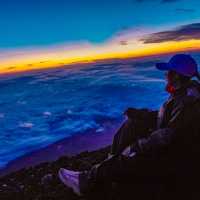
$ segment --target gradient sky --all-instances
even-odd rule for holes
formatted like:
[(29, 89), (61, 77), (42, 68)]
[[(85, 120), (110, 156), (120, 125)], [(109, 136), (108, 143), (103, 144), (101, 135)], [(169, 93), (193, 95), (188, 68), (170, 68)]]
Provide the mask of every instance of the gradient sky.
[[(27, 66), (31, 66), (34, 60), (40, 63), (46, 62), (45, 58), (49, 59), (53, 55), (48, 53), (53, 51), (54, 57), (63, 57), (55, 63), (62, 62), (64, 57), (56, 53), (62, 51), (64, 45), (74, 49), (74, 43), (79, 51), (83, 50), (82, 46), (91, 47), (91, 52), (98, 46), (108, 44), (112, 43), (113, 38), (117, 38), (121, 33), (125, 33), (126, 37), (122, 38), (121, 45), (126, 46), (127, 32), (129, 32), (128, 39), (132, 33), (134, 39), (134, 30), (141, 30), (141, 33), (151, 34), (155, 32), (168, 31), (174, 30), (177, 26), (179, 28), (183, 25), (189, 27), (190, 24), (196, 23), (198, 26), (195, 32), (195, 39), (200, 39), (200, 27), (198, 23), (200, 20), (200, 1), (196, 0), (106, 0), (0, 0), (0, 71), (2, 65), (9, 65), (10, 69), (21, 62)], [(37, 59), (37, 55), (47, 55)], [(187, 29), (186, 38), (188, 34), (193, 35)], [(98, 55), (103, 53), (98, 48)], [(144, 44), (149, 42), (143, 40)], [(116, 53), (121, 54), (121, 50)], [(182, 32), (177, 34), (181, 36)], [(8, 62), (10, 60), (14, 62)]]
[(13, 0), (0, 0), (0, 25), (1, 29), (0, 34), (0, 48), (8, 47), (12, 47), (40, 45), (59, 43), (70, 41), (87, 40), (93, 42), (101, 42), (112, 36), (114, 34), (122, 29), (130, 27), (147, 26), (161, 26), (172, 25), (182, 23), (190, 23), (200, 18), (200, 5), (200, 1), (196, 0), (167, 0), (164, 1), (158, 0), (92, 0)]

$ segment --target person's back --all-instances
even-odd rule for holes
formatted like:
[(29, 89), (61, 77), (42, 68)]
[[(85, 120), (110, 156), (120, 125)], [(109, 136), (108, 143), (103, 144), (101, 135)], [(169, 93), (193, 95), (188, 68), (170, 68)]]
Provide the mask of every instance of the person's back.
[(200, 86), (197, 82), (192, 82), (192, 84), (188, 87), (184, 96), (182, 100), (183, 106), (185, 106), (185, 110), (183, 114), (185, 115), (183, 123), (179, 125), (181, 127), (174, 142), (173, 147), (169, 150), (173, 152), (171, 152), (171, 156), (174, 160), (170, 163), (176, 165), (176, 171), (177, 193), (179, 197), (188, 198), (192, 199), (200, 197), (200, 192), (198, 187), (198, 183), (200, 176), (200, 165), (199, 161), (200, 155)]
[[(167, 101), (163, 104), (163, 108), (160, 109), (160, 113), (158, 115), (158, 128), (173, 128), (174, 132), (173, 136), (169, 145), (165, 146), (158, 151), (158, 149), (154, 152), (157, 158), (158, 169), (165, 170), (167, 175), (164, 180), (167, 185), (168, 189), (164, 194), (163, 198), (170, 199), (170, 198), (181, 199), (179, 198), (188, 199), (188, 198), (193, 199), (200, 198), (200, 192), (197, 183), (200, 177), (200, 164), (199, 160), (200, 156), (200, 83), (194, 80), (191, 80), (186, 83), (184, 87), (172, 94)], [(161, 142), (162, 144), (162, 137)]]

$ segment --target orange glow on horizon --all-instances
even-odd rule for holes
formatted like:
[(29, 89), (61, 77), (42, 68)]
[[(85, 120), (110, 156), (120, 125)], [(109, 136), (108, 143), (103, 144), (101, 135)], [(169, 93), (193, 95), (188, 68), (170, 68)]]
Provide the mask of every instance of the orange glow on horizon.
[(200, 40), (196, 39), (184, 41), (174, 41), (158, 43), (151, 43), (145, 44), (138, 41), (134, 41), (134, 44), (121, 45), (118, 43), (112, 43), (104, 44), (100, 46), (94, 46), (90, 45), (82, 47), (82, 46), (74, 48), (67, 50), (59, 49), (48, 51), (44, 51), (26, 52), (21, 55), (10, 56), (4, 55), (3, 59), (0, 59), (0, 74), (9, 73), (13, 73), (23, 71), (43, 69), (51, 68), (65, 65), (69, 65), (75, 63), (79, 63), (94, 62), (97, 60), (102, 60), (118, 58), (120, 59), (129, 58), (142, 58), (142, 57), (158, 55), (187, 51), (187, 52), (200, 50)]

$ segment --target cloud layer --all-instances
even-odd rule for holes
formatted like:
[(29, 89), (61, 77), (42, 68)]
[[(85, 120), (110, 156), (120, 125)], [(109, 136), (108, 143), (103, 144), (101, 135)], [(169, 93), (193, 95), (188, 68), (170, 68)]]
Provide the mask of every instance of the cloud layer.
[(170, 41), (180, 41), (192, 39), (200, 39), (200, 23), (194, 23), (192, 24), (184, 25), (172, 30), (166, 31), (158, 32), (151, 34), (148, 35), (142, 38), (141, 41), (142, 41), (146, 44), (151, 43), (158, 43)]

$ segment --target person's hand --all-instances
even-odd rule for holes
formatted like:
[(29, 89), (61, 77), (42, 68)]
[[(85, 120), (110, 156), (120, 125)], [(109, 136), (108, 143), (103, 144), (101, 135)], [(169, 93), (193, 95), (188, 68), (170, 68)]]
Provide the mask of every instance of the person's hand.
[(131, 151), (130, 146), (127, 147), (127, 149), (126, 147), (122, 153), (122, 155), (127, 156), (130, 154), (130, 149)]

